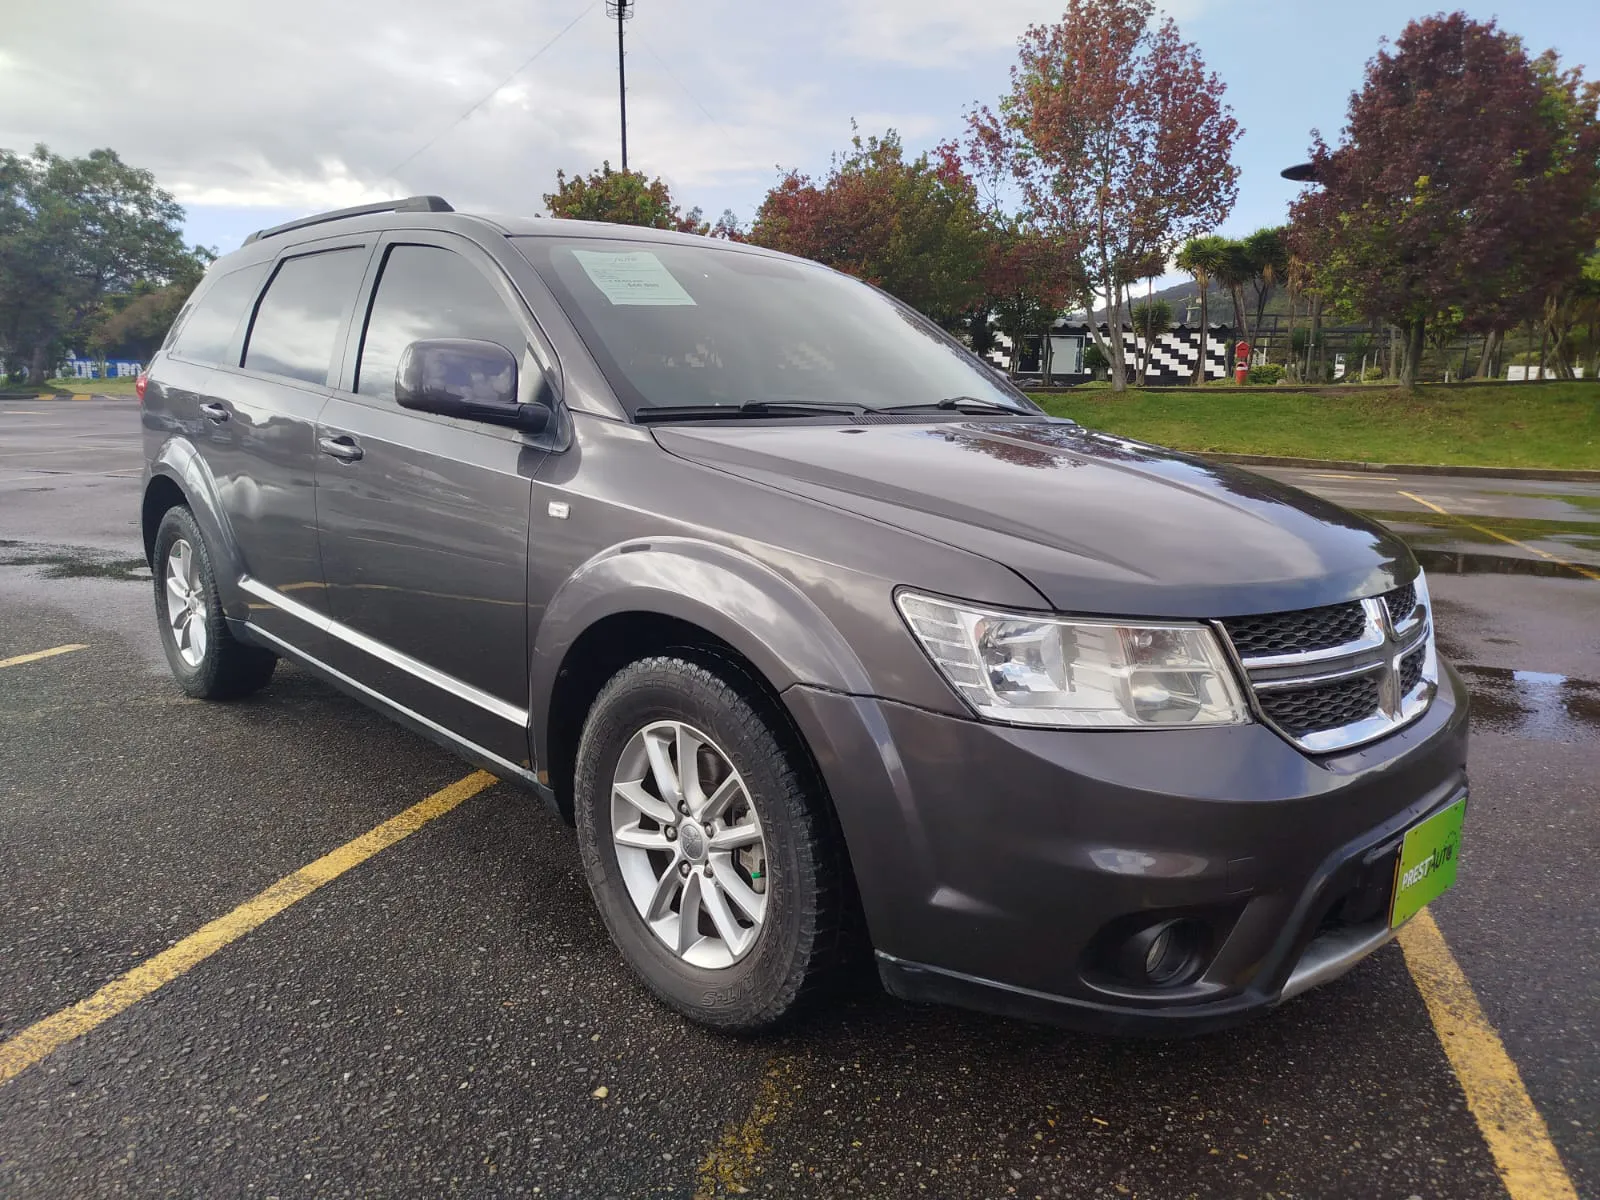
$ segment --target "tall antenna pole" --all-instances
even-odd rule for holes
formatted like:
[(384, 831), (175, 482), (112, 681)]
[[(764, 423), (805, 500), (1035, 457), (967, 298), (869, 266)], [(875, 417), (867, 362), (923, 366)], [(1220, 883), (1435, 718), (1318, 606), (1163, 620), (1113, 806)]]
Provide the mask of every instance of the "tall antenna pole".
[(619, 86), (619, 107), (621, 123), (621, 168), (624, 173), (628, 171), (624, 39), (624, 22), (633, 16), (633, 0), (606, 0), (607, 15), (615, 18), (617, 24)]

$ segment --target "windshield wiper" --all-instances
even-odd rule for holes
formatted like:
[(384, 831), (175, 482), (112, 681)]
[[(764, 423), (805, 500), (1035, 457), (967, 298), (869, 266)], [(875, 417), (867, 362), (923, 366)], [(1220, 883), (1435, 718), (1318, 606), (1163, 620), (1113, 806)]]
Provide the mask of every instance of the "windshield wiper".
[(805, 416), (845, 414), (858, 415), (866, 411), (861, 405), (826, 402), (795, 402), (754, 400), (735, 405), (644, 406), (635, 410), (635, 419), (644, 423), (667, 420), (725, 419), (752, 416)]
[(918, 411), (986, 411), (1010, 413), (1024, 415), (1026, 410), (1010, 405), (971, 396), (960, 395), (945, 398), (935, 402), (916, 403), (890, 406), (876, 411), (889, 412)]

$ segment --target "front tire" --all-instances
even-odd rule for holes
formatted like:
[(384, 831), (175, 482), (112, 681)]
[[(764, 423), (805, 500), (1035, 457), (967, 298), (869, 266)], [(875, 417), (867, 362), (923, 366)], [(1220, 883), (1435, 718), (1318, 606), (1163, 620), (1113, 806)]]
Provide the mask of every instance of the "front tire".
[(276, 663), (275, 654), (237, 641), (228, 630), (209, 553), (197, 522), (185, 506), (168, 509), (157, 530), (152, 561), (156, 607), (163, 648), (173, 673), (185, 693), (194, 698), (215, 700), (236, 699), (260, 689), (269, 681)]
[(575, 815), (583, 863), (601, 916), (627, 963), (656, 997), (697, 1023), (728, 1032), (750, 1033), (772, 1028), (828, 989), (846, 972), (852, 896), (842, 842), (799, 748), (770, 708), (737, 672), (668, 656), (639, 660), (613, 677), (596, 699), (583, 730), (575, 770)]

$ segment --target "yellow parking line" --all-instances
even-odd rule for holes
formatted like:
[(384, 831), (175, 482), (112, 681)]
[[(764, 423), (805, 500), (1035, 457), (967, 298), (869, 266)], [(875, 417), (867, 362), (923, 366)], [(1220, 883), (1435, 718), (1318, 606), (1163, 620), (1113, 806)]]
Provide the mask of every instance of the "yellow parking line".
[(20, 655), (0, 660), (0, 668), (20, 665), (55, 656), (73, 652), (87, 648), (87, 644), (67, 644), (44, 650)]
[(1310, 478), (1372, 482), (1378, 482), (1382, 481), (1391, 482), (1398, 481), (1398, 477), (1369, 474), (1314, 473), (1313, 473)]
[(1422, 497), (1400, 489), (1399, 494), (1430, 509), (1436, 513), (1450, 517), (1459, 523), (1498, 540), (1528, 551), (1546, 560), (1554, 562), (1590, 579), (1600, 581), (1600, 573), (1569, 561), (1461, 517)]
[(1481, 1008), (1472, 989), (1429, 912), (1424, 910), (1403, 927), (1398, 937), (1408, 967), (1425, 1002), (1443, 1049), (1462, 1085), (1470, 1109), (1491, 1152), (1511, 1200), (1577, 1200), (1576, 1191), (1551, 1140), (1545, 1122), (1526, 1091), (1519, 1072)]
[(335, 850), (279, 880), (234, 909), (102, 987), (93, 995), (32, 1025), (0, 1045), (0, 1085), (149, 995), (329, 882), (449, 812), (496, 781), (488, 772), (477, 771), (437, 792)]

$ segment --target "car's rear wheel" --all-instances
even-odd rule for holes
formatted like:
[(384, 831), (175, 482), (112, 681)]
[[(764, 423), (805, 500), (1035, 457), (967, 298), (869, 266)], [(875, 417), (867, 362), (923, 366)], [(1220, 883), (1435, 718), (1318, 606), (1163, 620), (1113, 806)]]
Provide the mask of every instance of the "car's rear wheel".
[(236, 641), (228, 630), (217, 589), (210, 556), (197, 522), (186, 507), (169, 508), (158, 528), (154, 545), (153, 568), (156, 606), (163, 647), (174, 676), (187, 695), (205, 699), (234, 699), (258, 690), (270, 680), (277, 658), (268, 651)]
[(720, 672), (684, 659), (660, 657), (631, 664), (606, 684), (590, 711), (580, 743), (575, 774), (575, 812), (583, 860), (601, 916), (630, 966), (659, 998), (702, 1024), (729, 1031), (750, 1032), (772, 1027), (837, 979), (846, 965), (851, 897), (841, 841), (793, 738), (735, 670)]

